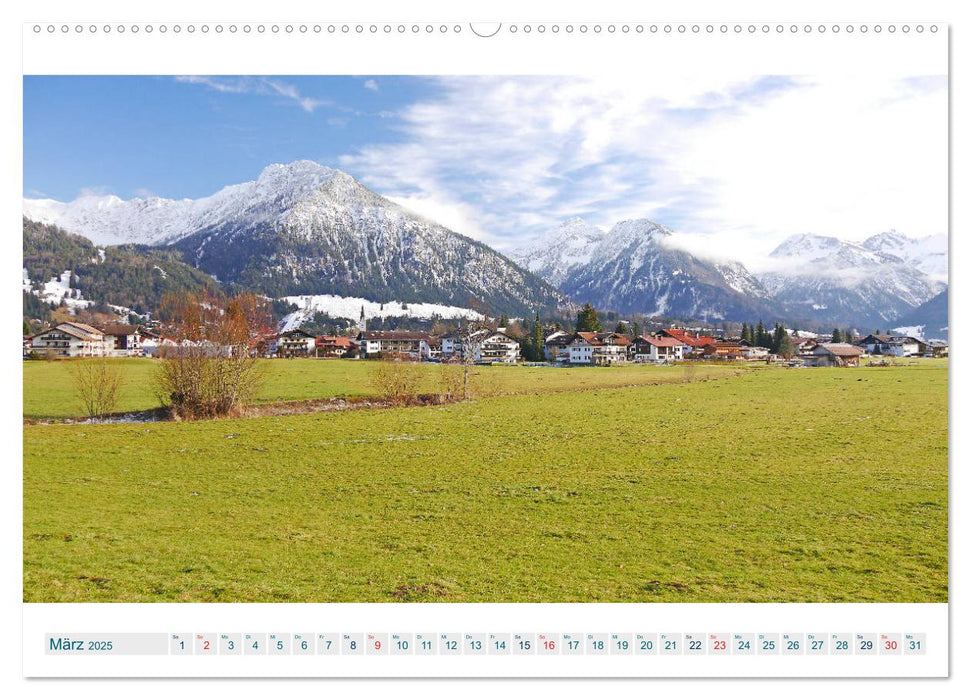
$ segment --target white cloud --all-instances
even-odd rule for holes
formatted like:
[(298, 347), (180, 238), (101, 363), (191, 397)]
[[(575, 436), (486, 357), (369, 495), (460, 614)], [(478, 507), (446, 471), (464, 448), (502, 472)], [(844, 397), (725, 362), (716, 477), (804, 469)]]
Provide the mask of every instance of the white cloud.
[(363, 84), (364, 88), (375, 92), (379, 91), (379, 87), (377, 82), (372, 79), (368, 79)]
[(445, 226), (450, 229), (491, 245), (502, 243), (480, 227), (477, 222), (478, 214), (473, 207), (465, 204), (444, 200), (440, 200), (430, 196), (412, 196), (410, 197), (387, 197), (392, 201), (430, 220)]
[(308, 113), (313, 113), (318, 107), (333, 105), (330, 100), (315, 99), (302, 95), (296, 86), (276, 79), (263, 77), (244, 77), (218, 78), (206, 76), (176, 76), (176, 81), (188, 84), (201, 85), (216, 92), (234, 94), (254, 94), (281, 97), (292, 102)]
[(599, 77), (445, 77), (437, 80), (435, 95), (396, 112), (399, 143), (372, 145), (343, 156), (341, 163), (378, 191), (415, 204), (460, 212), (449, 226), (507, 249), (575, 214), (604, 227), (626, 218), (649, 217), (676, 230), (685, 248), (755, 263), (786, 236), (807, 231), (857, 240), (892, 227), (915, 237), (947, 230), (947, 84), (939, 77), (905, 77), (893, 81), (851, 75), (804, 78), (743, 77), (735, 80), (667, 74), (631, 81), (627, 75)]

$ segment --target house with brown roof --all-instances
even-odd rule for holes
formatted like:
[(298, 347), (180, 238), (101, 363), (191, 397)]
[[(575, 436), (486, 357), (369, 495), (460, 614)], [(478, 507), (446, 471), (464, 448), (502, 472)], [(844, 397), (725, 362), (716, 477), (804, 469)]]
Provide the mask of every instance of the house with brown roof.
[(356, 341), (363, 357), (372, 357), (379, 354), (384, 355), (404, 357), (415, 360), (429, 357), (429, 334), (418, 331), (396, 330), (384, 330), (380, 331), (363, 331), (358, 334)]
[(807, 366), (820, 367), (836, 367), (859, 366), (860, 357), (864, 354), (863, 348), (844, 343), (823, 343), (815, 346), (808, 356), (803, 356)]
[(924, 355), (927, 346), (920, 340), (909, 336), (884, 334), (880, 335), (870, 334), (857, 344), (864, 347), (868, 353), (875, 355), (886, 355), (898, 357), (908, 357)]
[(632, 344), (626, 337), (618, 333), (575, 332), (568, 346), (570, 356), (569, 363), (574, 364), (610, 365), (628, 361), (628, 351)]
[(322, 335), (315, 338), (315, 353), (316, 357), (325, 358), (341, 358), (346, 356), (352, 351), (354, 346), (350, 338), (344, 336), (330, 335)]
[(713, 341), (702, 346), (700, 353), (702, 357), (707, 359), (722, 360), (737, 360), (742, 359), (742, 347), (740, 343), (725, 341)]
[(544, 341), (544, 357), (549, 362), (569, 362), (570, 356), (569, 345), (573, 337), (573, 334), (560, 330), (556, 330), (547, 335)]
[(135, 357), (144, 355), (143, 341), (148, 335), (139, 324), (119, 324), (101, 324), (97, 327), (113, 345), (113, 355), (119, 357)]
[(268, 352), (271, 356), (286, 357), (308, 357), (314, 355), (316, 343), (316, 336), (299, 328), (283, 332), (269, 339), (268, 346)]
[(31, 346), (34, 352), (44, 355), (52, 354), (58, 357), (101, 357), (112, 356), (114, 349), (114, 339), (106, 336), (102, 331), (87, 324), (76, 322), (65, 322), (36, 334), (31, 339)]

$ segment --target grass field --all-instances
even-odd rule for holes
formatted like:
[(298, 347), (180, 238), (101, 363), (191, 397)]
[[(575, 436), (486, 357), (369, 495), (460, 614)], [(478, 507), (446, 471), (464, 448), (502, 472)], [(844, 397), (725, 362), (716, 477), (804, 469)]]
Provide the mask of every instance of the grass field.
[[(544, 394), (555, 382), (590, 376), (627, 386), (635, 369), (550, 370), (535, 375), (535, 393), (442, 406), (183, 423), (96, 425), (29, 425), (24, 427), (24, 601), (381, 601), (548, 602), (947, 601), (947, 363), (921, 363), (911, 367), (753, 371), (706, 381)], [(316, 391), (363, 392), (362, 377), (309, 370), (267, 386), (264, 399)], [(25, 398), (25, 413), (65, 411), (47, 373), (60, 371), (44, 362), (24, 365), (30, 394), (48, 392), (46, 400)], [(490, 368), (489, 381), (494, 387), (524, 368)], [(353, 373), (364, 363), (323, 363)]]
[[(604, 388), (682, 381), (686, 373), (695, 379), (730, 375), (738, 369), (724, 366), (653, 367), (642, 365), (631, 365), (626, 367), (603, 368), (584, 366), (562, 368), (513, 366), (509, 367), (485, 366), (472, 368), (478, 394), (492, 395)], [(294, 359), (260, 361), (266, 378), (256, 402), (294, 401), (326, 397), (374, 395), (377, 391), (370, 380), (374, 367), (369, 361)], [(25, 419), (56, 419), (82, 417), (84, 412), (75, 392), (70, 371), (73, 361), (32, 361), (24, 363), (24, 387), (23, 410)], [(150, 409), (160, 405), (152, 389), (152, 375), (157, 361), (143, 358), (108, 360), (123, 368), (123, 381), (116, 411), (127, 412)], [(416, 365), (427, 376), (422, 391), (431, 393), (437, 390), (440, 382), (441, 366), (434, 364)]]

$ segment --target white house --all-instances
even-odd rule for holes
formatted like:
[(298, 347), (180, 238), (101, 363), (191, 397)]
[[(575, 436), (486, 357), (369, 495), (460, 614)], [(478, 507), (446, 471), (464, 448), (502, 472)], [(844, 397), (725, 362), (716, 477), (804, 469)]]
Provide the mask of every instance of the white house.
[(685, 345), (680, 341), (670, 336), (639, 336), (634, 343), (634, 362), (663, 362), (679, 360), (683, 359)]
[(908, 336), (886, 335), (875, 335), (871, 334), (858, 343), (870, 354), (903, 357), (918, 356), (922, 354), (922, 343), (918, 339)]
[(767, 348), (756, 346), (741, 346), (739, 353), (741, 357), (747, 360), (765, 360), (769, 358), (770, 350)]
[(31, 345), (34, 351), (43, 354), (51, 353), (61, 357), (102, 357), (111, 356), (114, 352), (114, 338), (105, 335), (102, 331), (89, 325), (77, 322), (65, 322), (34, 335), (31, 340)]
[(277, 355), (285, 357), (294, 357), (299, 356), (304, 357), (313, 356), (315, 351), (316, 339), (314, 335), (300, 329), (293, 329), (282, 333), (269, 341), (267, 349), (270, 355)]
[(631, 345), (630, 341), (620, 334), (611, 333), (576, 332), (568, 345), (570, 364), (589, 364), (608, 365), (620, 362), (626, 362), (628, 349)]
[(565, 331), (559, 330), (547, 335), (544, 341), (544, 356), (547, 361), (552, 362), (568, 362), (570, 358), (569, 344), (573, 336)]
[(113, 355), (119, 357), (135, 357), (144, 355), (143, 341), (149, 336), (139, 325), (131, 324), (107, 324), (99, 326), (99, 330), (104, 334), (113, 347)]
[(476, 362), (487, 362), (516, 363), (519, 357), (520, 347), (519, 342), (504, 333), (496, 331), (477, 340), (474, 346), (474, 355)]
[(404, 356), (416, 360), (429, 358), (431, 353), (428, 335), (422, 332), (410, 331), (361, 331), (356, 338), (362, 356), (370, 356), (378, 354), (395, 356)]

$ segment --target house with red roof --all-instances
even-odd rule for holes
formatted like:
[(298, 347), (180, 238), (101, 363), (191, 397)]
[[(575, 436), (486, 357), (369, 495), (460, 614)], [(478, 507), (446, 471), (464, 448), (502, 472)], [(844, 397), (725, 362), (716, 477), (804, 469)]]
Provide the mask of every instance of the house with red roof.
[(671, 329), (662, 329), (661, 334), (668, 337), (674, 338), (693, 350), (705, 347), (705, 346), (716, 342), (716, 338), (709, 336), (703, 336), (692, 333), (684, 329), (671, 328)]
[(634, 342), (633, 358), (635, 362), (663, 362), (674, 361), (683, 359), (685, 346), (683, 342), (672, 337), (660, 335), (650, 335), (637, 337)]

